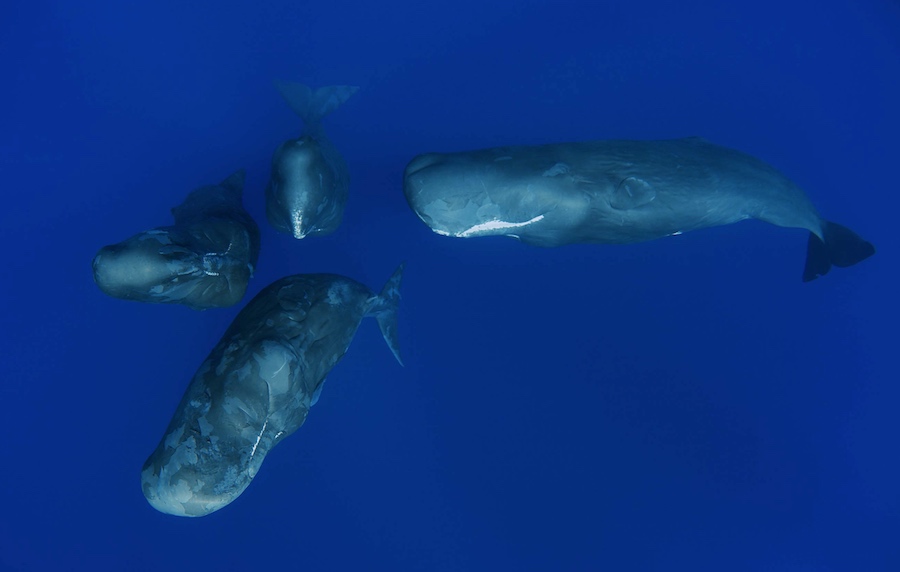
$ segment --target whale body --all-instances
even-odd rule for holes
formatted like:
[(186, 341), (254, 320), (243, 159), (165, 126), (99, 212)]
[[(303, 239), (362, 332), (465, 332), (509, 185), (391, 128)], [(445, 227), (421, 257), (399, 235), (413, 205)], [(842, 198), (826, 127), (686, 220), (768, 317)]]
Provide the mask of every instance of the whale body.
[(112, 297), (150, 303), (179, 303), (198, 310), (234, 305), (243, 297), (257, 262), (260, 245), (259, 227), (242, 205), (244, 170), (239, 170), (217, 185), (203, 186), (191, 192), (182, 204), (172, 209), (175, 225), (159, 227), (133, 236), (119, 243), (101, 248), (92, 262), (94, 280), (101, 290)]
[(411, 209), (436, 233), (456, 237), (504, 235), (535, 245), (549, 247), (573, 243), (634, 243), (752, 218), (784, 227), (795, 227), (810, 230), (804, 282), (826, 274), (832, 266), (850, 266), (874, 254), (874, 247), (847, 228), (822, 219), (804, 192), (779, 171), (753, 156), (694, 137), (675, 140), (649, 141), (614, 140), (529, 146), (513, 146), (454, 153), (431, 153), (417, 156), (405, 167), (404, 192)]
[(320, 120), (338, 107), (359, 90), (356, 86), (327, 86), (314, 91), (299, 83), (276, 82), (276, 86), (289, 105), (303, 119), (305, 130), (299, 138), (287, 140), (278, 147), (273, 155), (270, 179), (265, 190), (267, 219), (275, 229), (300, 239), (310, 235), (319, 236), (334, 232), (340, 225), (348, 195), (349, 175), (345, 161), (326, 135)]
[(403, 265), (399, 266), (378, 296), (357, 281), (340, 276), (324, 274), (296, 275), (283, 278), (266, 287), (244, 307), (195, 374), (155, 451), (148, 457), (141, 474), (143, 492), (149, 503), (160, 512), (181, 516), (203, 516), (220, 509), (236, 499), (252, 481), (269, 451), (303, 424), (312, 405), (317, 401), (327, 374), (345, 354), (363, 317), (374, 315), (391, 350), (400, 362), (396, 316)]

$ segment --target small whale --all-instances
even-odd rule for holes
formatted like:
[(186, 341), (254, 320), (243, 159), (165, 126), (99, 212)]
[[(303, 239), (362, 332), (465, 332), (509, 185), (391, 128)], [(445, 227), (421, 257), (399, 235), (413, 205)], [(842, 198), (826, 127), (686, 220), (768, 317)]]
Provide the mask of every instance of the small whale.
[(779, 226), (803, 228), (810, 231), (803, 281), (810, 281), (827, 273), (833, 265), (846, 268), (874, 254), (874, 247), (851, 230), (822, 219), (804, 192), (785, 176), (758, 158), (694, 137), (674, 140), (650, 141), (617, 140), (492, 148), (467, 152), (423, 154), (416, 157), (405, 167), (404, 192), (411, 209), (436, 233), (456, 237), (505, 235), (530, 244), (549, 247), (573, 243), (619, 244), (644, 241), (753, 218)]
[(103, 247), (93, 259), (93, 277), (100, 289), (109, 296), (134, 301), (154, 303), (179, 303), (197, 310), (235, 305), (243, 296), (256, 266), (260, 247), (259, 227), (241, 204), (245, 173), (240, 169), (219, 184), (201, 187), (191, 192), (182, 204), (171, 209), (176, 224), (143, 232), (116, 244)]
[(349, 175), (345, 161), (325, 134), (320, 119), (336, 109), (359, 90), (356, 86), (327, 86), (313, 91), (307, 86), (297, 83), (275, 82), (278, 90), (297, 115), (303, 120), (305, 130), (300, 137), (282, 142), (273, 155), (270, 179), (265, 191), (267, 219), (275, 229), (299, 239), (309, 236), (321, 236), (334, 232), (340, 225), (348, 195)]
[(193, 377), (160, 442), (145, 464), (141, 475), (143, 492), (149, 503), (160, 512), (180, 516), (205, 516), (231, 503), (247, 488), (272, 448), (303, 425), (311, 406), (317, 402), (327, 375), (343, 357), (363, 317), (374, 316), (393, 355), (400, 361), (396, 315), (403, 267), (402, 263), (378, 295), (353, 279), (327, 274), (296, 275), (283, 278), (267, 286), (243, 308)]

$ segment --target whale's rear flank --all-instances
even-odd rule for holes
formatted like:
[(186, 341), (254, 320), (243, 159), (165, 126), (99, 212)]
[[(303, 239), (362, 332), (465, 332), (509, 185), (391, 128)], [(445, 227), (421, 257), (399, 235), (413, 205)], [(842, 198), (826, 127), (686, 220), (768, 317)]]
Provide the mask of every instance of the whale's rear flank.
[(858, 263), (874, 254), (875, 250), (873, 245), (848, 228), (832, 222), (825, 221), (823, 227), (824, 241), (813, 233), (809, 236), (806, 262), (803, 277), (804, 282), (811, 281), (828, 273), (832, 265), (840, 267), (847, 267)]

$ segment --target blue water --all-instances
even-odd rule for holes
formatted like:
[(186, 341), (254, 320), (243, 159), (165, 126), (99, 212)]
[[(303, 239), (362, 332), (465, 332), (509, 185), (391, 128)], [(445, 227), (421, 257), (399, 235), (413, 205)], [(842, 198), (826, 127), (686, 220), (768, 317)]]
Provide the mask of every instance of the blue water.
[[(900, 5), (889, 0), (612, 2), (457, 0), (450, 2), (178, 2), (101, 2), (16, 2), (0, 17), (0, 160), (5, 208), (0, 212), (2, 360), (0, 364), (0, 568), (12, 570), (730, 570), (900, 570), (900, 482), (897, 353), (897, 173), (900, 118)], [(216, 183), (241, 166), (248, 172), (244, 203), (263, 229), (260, 263), (245, 301), (273, 280), (292, 273), (329, 272), (347, 275), (378, 290), (400, 261), (408, 261), (399, 324), (405, 368), (395, 362), (372, 319), (365, 321), (304, 426), (270, 454), (253, 484), (235, 503), (206, 518), (182, 519), (157, 513), (143, 499), (138, 476), (195, 370), (241, 307), (206, 311), (126, 302), (104, 296), (92, 281), (90, 261), (99, 247), (171, 221), (169, 211), (197, 186)], [(506, 238), (454, 239), (434, 235), (411, 212), (400, 189), (403, 167), (418, 152), (610, 138), (653, 139), (693, 135), (748, 152), (774, 164), (806, 190), (825, 217), (854, 229), (879, 249), (872, 259), (804, 285), (806, 233), (751, 221), (637, 245), (534, 248)], [(267, 226), (263, 198), (271, 153), (302, 126), (272, 86), (275, 78), (320, 85), (359, 84), (361, 91), (325, 121), (325, 129), (350, 166), (351, 192), (343, 224), (332, 236), (297, 241)]]

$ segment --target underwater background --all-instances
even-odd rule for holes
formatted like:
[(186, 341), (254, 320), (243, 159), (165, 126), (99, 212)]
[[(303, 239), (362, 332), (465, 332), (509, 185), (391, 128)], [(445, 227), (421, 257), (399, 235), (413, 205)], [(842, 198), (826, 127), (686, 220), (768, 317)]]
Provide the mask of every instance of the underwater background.
[[(900, 5), (894, 0), (610, 2), (537, 1), (99, 2), (13, 2), (0, 19), (0, 160), (5, 208), (0, 210), (2, 359), (0, 363), (0, 570), (900, 570), (900, 500), (897, 261), (900, 64)], [(432, 233), (409, 209), (402, 192), (403, 167), (416, 153), (595, 139), (664, 139), (695, 135), (752, 154), (775, 166), (805, 189), (824, 217), (852, 228), (878, 248), (877, 256), (809, 283), (800, 282), (808, 233), (750, 221), (627, 246), (576, 245), (544, 250), (504, 238), (451, 239)], [(399, 335), (406, 367), (398, 366), (372, 320), (366, 319), (302, 429), (272, 451), (249, 489), (229, 507), (204, 518), (184, 519), (158, 513), (142, 498), (139, 470), (159, 440), (189, 380), (244, 303), (269, 283), (291, 273), (331, 272), (347, 276), (378, 290), (400, 261), (406, 261)], [(243, 203), (262, 228), (261, 259), (244, 301), (234, 307), (197, 312), (184, 307), (127, 302), (104, 296), (92, 281), (91, 259), (100, 247), (172, 221), (169, 210), (197, 186), (216, 183), (241, 167), (248, 169)], [(274, 148), (303, 127), (273, 86), (273, 80), (359, 85), (360, 91), (324, 121), (324, 128), (349, 165), (352, 184), (344, 220), (336, 234), (299, 241), (275, 232), (265, 220), (263, 193)]]

